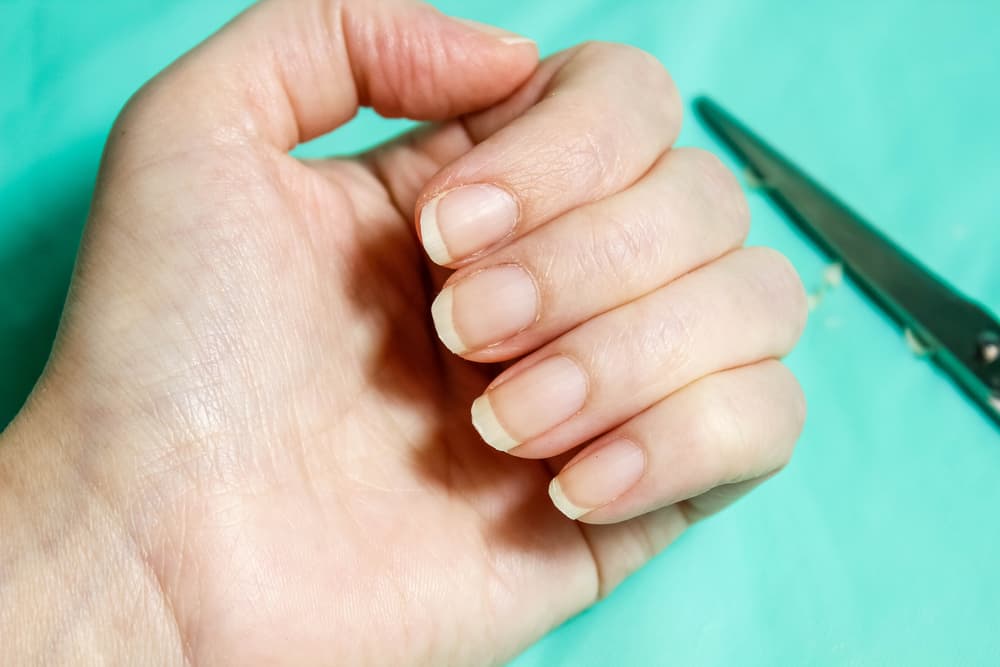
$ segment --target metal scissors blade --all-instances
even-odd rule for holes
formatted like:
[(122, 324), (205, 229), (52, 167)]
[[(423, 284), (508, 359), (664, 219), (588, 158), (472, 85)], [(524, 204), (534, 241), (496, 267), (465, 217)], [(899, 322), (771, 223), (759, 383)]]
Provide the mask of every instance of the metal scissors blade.
[(960, 294), (885, 236), (711, 100), (699, 97), (694, 107), (706, 124), (756, 176), (767, 196), (787, 214), (794, 224), (843, 265), (845, 272), (894, 320), (916, 338), (935, 362), (1000, 426), (1000, 323), (981, 306)]

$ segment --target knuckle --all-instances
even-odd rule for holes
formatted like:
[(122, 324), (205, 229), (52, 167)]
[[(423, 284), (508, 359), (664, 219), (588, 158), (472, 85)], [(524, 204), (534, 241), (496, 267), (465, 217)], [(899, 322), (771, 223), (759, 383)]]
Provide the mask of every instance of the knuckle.
[(735, 403), (734, 397), (726, 390), (724, 383), (713, 376), (702, 380), (696, 409), (692, 411), (692, 417), (688, 422), (686, 432), (687, 445), (698, 457), (710, 477), (724, 484), (744, 478), (744, 468), (748, 459), (749, 450), (752, 446), (743, 424), (744, 413)]
[(706, 204), (716, 210), (720, 217), (729, 228), (735, 245), (741, 245), (745, 240), (749, 232), (750, 222), (750, 214), (749, 205), (740, 180), (722, 161), (718, 156), (708, 150), (693, 148), (678, 149), (699, 190), (703, 194)]
[[(798, 380), (786, 365), (778, 363), (785, 376), (788, 389), (788, 397), (785, 403), (787, 407), (794, 433), (797, 438), (802, 431), (805, 424), (807, 413), (807, 402), (803, 388)], [(790, 457), (792, 448), (789, 448), (789, 459)]]
[(614, 60), (619, 66), (652, 86), (651, 94), (660, 94), (666, 92), (675, 93), (675, 86), (668, 72), (661, 62), (654, 55), (640, 48), (626, 44), (606, 44), (610, 48), (603, 54)]
[(679, 93), (673, 80), (668, 71), (656, 57), (641, 49), (629, 46), (621, 58), (627, 63), (638, 90), (645, 90), (645, 99), (654, 106), (656, 116), (666, 121), (666, 126), (674, 131), (679, 127), (683, 109)]
[(804, 326), (808, 310), (806, 292), (800, 277), (789, 259), (775, 249), (764, 247), (745, 249), (752, 260), (751, 275), (755, 276), (755, 283), (762, 293), (763, 302), (769, 304), (772, 309), (794, 324), (794, 338), (797, 339)]
[(785, 468), (792, 460), (798, 439), (797, 437), (779, 438), (775, 443), (775, 450), (774, 459), (771, 465), (771, 469), (775, 471), (779, 471)]
[(580, 47), (581, 55), (589, 60), (612, 63), (616, 70), (620, 70), (636, 88), (645, 92), (643, 99), (647, 102), (659, 106), (663, 117), (678, 120), (682, 114), (682, 106), (679, 93), (671, 76), (661, 61), (652, 54), (638, 47), (627, 44), (597, 41), (587, 41)]
[(609, 276), (615, 285), (626, 286), (635, 282), (636, 278), (650, 274), (661, 261), (663, 244), (658, 241), (658, 217), (655, 212), (647, 209), (631, 210), (629, 216), (615, 216), (609, 219), (592, 221), (587, 251), (579, 253), (584, 264), (582, 276), (602, 275)]
[(651, 77), (660, 84), (672, 83), (664, 66), (654, 55), (640, 48), (626, 44), (615, 44), (616, 50), (615, 55), (623, 64), (628, 66), (632, 72), (645, 76)]
[(774, 377), (768, 382), (769, 408), (772, 417), (769, 441), (770, 445), (770, 468), (776, 471), (785, 467), (792, 458), (798, 438), (802, 431), (806, 417), (806, 402), (804, 393), (800, 384), (790, 369), (778, 360), (766, 361), (767, 369)]
[[(801, 386), (790, 370), (781, 362), (769, 360), (752, 367), (710, 375), (700, 380), (687, 391), (696, 391), (683, 430), (684, 441), (706, 476), (722, 484), (740, 482), (780, 470), (790, 462), (805, 419), (806, 405)], [(747, 401), (748, 392), (759, 400)]]
[[(711, 396), (705, 395), (702, 401), (702, 409), (697, 411), (697, 418), (692, 420), (687, 435), (690, 442), (700, 452), (707, 454), (713, 453), (720, 454), (720, 447), (724, 447), (727, 451), (740, 447), (742, 437), (741, 430), (737, 424), (737, 416), (721, 395)], [(719, 455), (719, 462), (730, 457)]]
[(580, 55), (588, 59), (594, 59), (598, 61), (610, 61), (619, 62), (633, 57), (636, 52), (643, 52), (639, 48), (623, 43), (602, 41), (600, 40), (588, 40), (581, 44), (580, 49)]

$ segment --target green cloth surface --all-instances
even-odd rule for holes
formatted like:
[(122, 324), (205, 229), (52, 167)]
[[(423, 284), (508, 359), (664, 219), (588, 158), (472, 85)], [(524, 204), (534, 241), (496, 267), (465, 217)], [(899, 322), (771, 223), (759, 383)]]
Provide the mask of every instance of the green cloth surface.
[[(788, 360), (805, 387), (811, 411), (799, 448), (788, 469), (732, 508), (697, 526), (602, 602), (554, 631), (514, 661), (513, 665), (1000, 665), (1000, 434), (939, 372), (910, 353), (900, 334), (849, 282), (829, 292), (813, 313), (801, 343)], [(446, 12), (497, 24), (535, 37), (546, 55), (587, 38), (627, 42), (653, 52), (670, 69), (687, 100), (708, 92), (961, 290), (1000, 313), (1000, 158), (1000, 3), (991, 1), (792, 3), (779, 0), (691, 2), (556, 2), (448, 0), (436, 3)], [(136, 87), (243, 8), (240, 0), (107, 0), (95, 3), (0, 0), (0, 426), (15, 413), (44, 364), (66, 289), (104, 138), (117, 111)], [(819, 287), (826, 262), (761, 196), (752, 193), (753, 243), (774, 246), (790, 256), (810, 290)], [(351, 125), (302, 149), (317, 154), (358, 150), (399, 131), (404, 125), (364, 113)], [(679, 143), (720, 150), (689, 112)]]

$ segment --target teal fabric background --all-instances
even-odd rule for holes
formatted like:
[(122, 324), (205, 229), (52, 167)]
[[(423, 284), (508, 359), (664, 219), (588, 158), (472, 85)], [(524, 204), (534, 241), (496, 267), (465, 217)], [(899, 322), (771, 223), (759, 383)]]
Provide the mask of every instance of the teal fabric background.
[[(802, 343), (789, 359), (810, 398), (810, 417), (796, 457), (785, 472), (730, 510), (696, 527), (605, 601), (556, 630), (512, 663), (518, 667), (561, 665), (887, 665), (1000, 664), (1000, 435), (937, 370), (911, 355), (897, 331), (848, 283), (831, 291), (812, 315)], [(709, 92), (960, 289), (1000, 313), (1000, 158), (1000, 3), (989, 1), (791, 3), (780, 0), (683, 2), (441, 0), (441, 9), (529, 34), (549, 53), (586, 39), (621, 40), (644, 48), (663, 60), (687, 98)], [(117, 111), (135, 88), (238, 11), (243, 0), (137, 0), (88, 3), (0, 0), (0, 426), (14, 414), (41, 369), (58, 319), (104, 138)], [(809, 288), (818, 288), (825, 261), (759, 196), (751, 194), (754, 222), (751, 243), (772, 245), (791, 257)], [(360, 150), (406, 126), (364, 114), (349, 127), (302, 149), (305, 154)], [(689, 114), (679, 143), (720, 149)]]

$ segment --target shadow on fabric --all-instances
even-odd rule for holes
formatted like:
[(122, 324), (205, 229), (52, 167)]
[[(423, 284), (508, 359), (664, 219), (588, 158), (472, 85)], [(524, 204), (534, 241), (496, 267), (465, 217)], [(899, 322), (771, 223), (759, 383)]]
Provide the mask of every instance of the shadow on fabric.
[(42, 371), (49, 355), (59, 322), (93, 188), (102, 137), (93, 137), (85, 142), (68, 147), (39, 161), (0, 191), (0, 202), (4, 202), (3, 241), (0, 245), (0, 431), (11, 421), (23, 404)]

